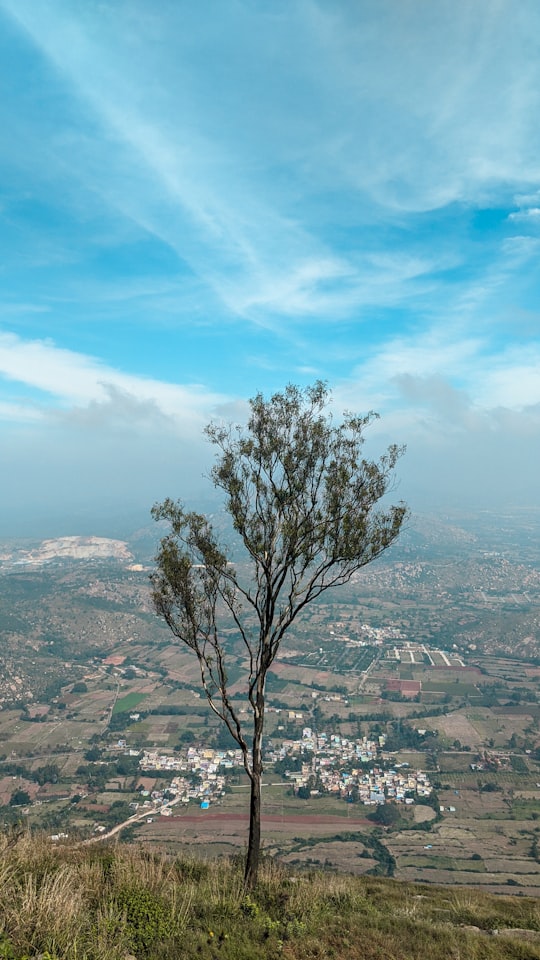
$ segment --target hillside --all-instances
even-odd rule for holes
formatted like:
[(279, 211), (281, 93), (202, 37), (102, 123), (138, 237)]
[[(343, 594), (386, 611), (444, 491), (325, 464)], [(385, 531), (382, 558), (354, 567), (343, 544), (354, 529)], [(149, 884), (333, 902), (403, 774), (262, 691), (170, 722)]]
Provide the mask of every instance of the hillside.
[(50, 539), (36, 542), (30, 545), (4, 545), (0, 552), (0, 564), (7, 569), (19, 566), (25, 567), (38, 566), (49, 563), (76, 560), (93, 560), (114, 559), (120, 561), (128, 561), (133, 559), (133, 555), (124, 541), (94, 536), (69, 536), (60, 538)]
[(332, 957), (345, 960), (445, 960), (463, 958), (469, 960), (540, 959), (540, 903), (532, 898), (484, 895), (473, 890), (414, 885), (370, 877), (358, 878), (321, 872), (289, 873), (270, 859), (264, 863), (257, 889), (248, 895), (243, 891), (241, 865), (229, 860), (168, 859), (127, 846), (54, 846), (49, 840), (17, 834), (0, 837), (0, 957), (21, 960), (39, 957), (43, 960), (196, 960), (263, 960), (281, 957), (291, 960)]

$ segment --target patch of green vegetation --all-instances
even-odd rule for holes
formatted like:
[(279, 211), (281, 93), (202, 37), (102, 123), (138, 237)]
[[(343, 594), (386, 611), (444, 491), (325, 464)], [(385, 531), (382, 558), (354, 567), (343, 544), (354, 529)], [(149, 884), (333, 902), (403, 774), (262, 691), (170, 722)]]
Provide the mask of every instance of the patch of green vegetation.
[(181, 925), (172, 913), (166, 899), (143, 885), (133, 883), (119, 889), (114, 896), (114, 908), (125, 920), (131, 946), (138, 956), (145, 957), (152, 957), (154, 944), (172, 941), (181, 931)]
[(510, 759), (511, 761), (512, 770), (517, 773), (529, 774), (529, 769), (525, 760), (522, 756), (518, 755), (512, 755)]
[(519, 799), (514, 799), (511, 805), (511, 815), (512, 819), (521, 820), (540, 820), (540, 809), (537, 799), (528, 800), (517, 798)]
[(147, 694), (136, 692), (132, 692), (118, 699), (115, 704), (113, 711), (113, 716), (122, 713), (126, 713), (132, 710), (148, 696)]
[(267, 689), (269, 694), (274, 693), (278, 693), (283, 692), (288, 685), (289, 681), (270, 671), (268, 675)]
[(448, 694), (453, 697), (469, 697), (473, 698), (481, 696), (478, 689), (474, 684), (460, 681), (451, 682), (439, 680), (427, 680), (422, 683), (422, 691), (431, 692), (438, 692)]

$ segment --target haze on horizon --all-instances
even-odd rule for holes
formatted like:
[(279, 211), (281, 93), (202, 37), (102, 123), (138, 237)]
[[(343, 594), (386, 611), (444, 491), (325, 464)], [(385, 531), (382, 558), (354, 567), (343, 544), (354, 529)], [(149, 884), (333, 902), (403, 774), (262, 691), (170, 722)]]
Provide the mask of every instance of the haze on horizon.
[(207, 499), (212, 490), (201, 479), (212, 459), (201, 430), (211, 418), (243, 419), (248, 397), (321, 378), (330, 382), (336, 412), (377, 410), (382, 418), (370, 429), (368, 453), (378, 455), (389, 442), (407, 443), (396, 494), (416, 509), (540, 507), (540, 333), (538, 260), (540, 249), (540, 8), (534, 0), (477, 4), (462, 0), (434, 4), (362, 0), (202, 3), (141, 0), (0, 0), (0, 39), (5, 82), (0, 108), (4, 136), (0, 147), (2, 272), (0, 306), (0, 530), (5, 535), (58, 535), (88, 531), (105, 534), (124, 518), (147, 516), (151, 503), (168, 495)]

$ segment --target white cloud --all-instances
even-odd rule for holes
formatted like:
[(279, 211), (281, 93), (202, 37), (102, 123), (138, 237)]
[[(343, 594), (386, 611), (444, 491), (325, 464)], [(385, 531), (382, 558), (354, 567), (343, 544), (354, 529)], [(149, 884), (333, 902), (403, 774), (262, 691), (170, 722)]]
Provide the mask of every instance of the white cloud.
[[(540, 472), (540, 402), (511, 407), (504, 405), (503, 391), (499, 391), (500, 402), (488, 407), (480, 405), (465, 389), (457, 388), (441, 375), (417, 377), (405, 374), (395, 377), (393, 385), (398, 394), (379, 406), (383, 418), (373, 423), (367, 436), (369, 456), (377, 456), (386, 445), (397, 442), (406, 445), (406, 454), (397, 466), (397, 495), (409, 503), (413, 511), (438, 510), (450, 507), (473, 509), (499, 508), (503, 505), (524, 507), (538, 505), (538, 476)], [(360, 411), (368, 409), (354, 402), (362, 385), (340, 384), (335, 403)], [(520, 372), (518, 368), (509, 366), (506, 371), (509, 380)], [(522, 398), (513, 393), (509, 399), (515, 404)]]
[(508, 348), (498, 356), (493, 356), (486, 365), (477, 388), (478, 401), (485, 407), (504, 407), (517, 410), (540, 403), (540, 343), (532, 343), (523, 348), (515, 347)]
[(419, 429), (424, 433), (431, 433), (434, 444), (449, 431), (462, 433), (498, 430), (502, 410), (524, 423), (536, 422), (537, 407), (540, 403), (540, 342), (530, 342), (521, 346), (502, 347), (496, 352), (488, 341), (479, 338), (459, 339), (460, 331), (434, 329), (429, 332), (410, 337), (397, 337), (373, 349), (371, 356), (353, 370), (349, 378), (339, 384), (334, 392), (335, 401), (339, 408), (362, 410), (373, 408), (383, 414), (385, 423), (376, 425), (373, 432), (382, 433), (389, 424), (399, 430), (400, 442), (404, 442), (409, 434)]
[[(108, 402), (113, 394), (117, 397), (128, 395), (134, 398), (140, 403), (151, 403), (163, 414), (181, 419), (198, 427), (205, 422), (215, 405), (224, 402), (225, 396), (210, 392), (197, 385), (187, 386), (169, 383), (124, 373), (109, 367), (95, 358), (55, 346), (51, 341), (43, 340), (25, 341), (13, 334), (3, 333), (0, 337), (0, 374), (9, 380), (24, 384), (46, 395), (45, 404), (51, 403), (65, 407), (81, 407)], [(11, 412), (18, 412), (12, 407)]]
[(466, 379), (467, 373), (474, 369), (484, 344), (479, 338), (459, 339), (441, 329), (433, 329), (408, 337), (402, 336), (391, 338), (387, 342), (372, 348), (370, 356), (352, 372), (350, 383), (363, 392), (368, 397), (375, 394), (388, 397), (394, 393), (392, 385), (397, 377), (403, 376), (422, 377), (431, 377), (438, 374), (460, 381)]
[(27, 401), (0, 403), (0, 418), (4, 418), (2, 466), (3, 512), (9, 504), (9, 514), (2, 518), (2, 526), (28, 524), (35, 529), (78, 531), (80, 523), (103, 522), (108, 530), (111, 523), (134, 512), (143, 523), (152, 503), (167, 496), (201, 499), (212, 486), (202, 480), (209, 470), (213, 452), (203, 436), (203, 426), (211, 419), (225, 415), (234, 407), (226, 396), (208, 392), (199, 387), (182, 386), (121, 373), (91, 357), (56, 347), (49, 341), (24, 342), (14, 335), (0, 335), (0, 372), (11, 382), (23, 383)]
[(513, 221), (528, 220), (538, 220), (540, 217), (540, 207), (532, 207), (530, 208), (511, 213), (508, 219)]

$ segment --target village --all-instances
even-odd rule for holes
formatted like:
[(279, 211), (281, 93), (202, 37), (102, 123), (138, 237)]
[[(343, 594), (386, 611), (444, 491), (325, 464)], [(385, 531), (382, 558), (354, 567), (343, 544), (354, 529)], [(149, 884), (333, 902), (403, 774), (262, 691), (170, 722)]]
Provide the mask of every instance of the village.
[[(265, 756), (265, 764), (275, 766), (291, 784), (292, 791), (301, 798), (330, 794), (347, 801), (372, 806), (393, 802), (411, 805), (416, 799), (429, 797), (433, 790), (426, 772), (410, 770), (408, 763), (396, 764), (388, 770), (378, 759), (387, 738), (383, 734), (375, 740), (364, 737), (355, 740), (324, 732), (317, 734), (307, 726), (298, 740), (286, 739), (277, 745), (270, 741)], [(142, 791), (143, 796), (150, 796), (166, 816), (172, 813), (169, 802), (182, 803), (199, 802), (203, 810), (225, 794), (231, 773), (244, 765), (240, 749), (213, 749), (200, 746), (191, 746), (176, 755), (168, 755), (146, 750), (138, 763), (142, 771), (171, 771), (171, 780), (163, 790)]]

